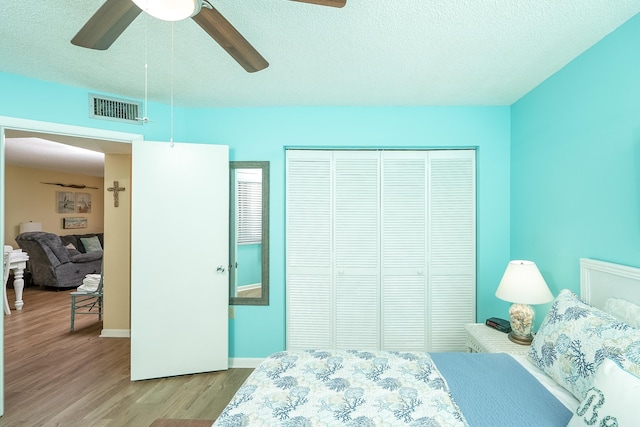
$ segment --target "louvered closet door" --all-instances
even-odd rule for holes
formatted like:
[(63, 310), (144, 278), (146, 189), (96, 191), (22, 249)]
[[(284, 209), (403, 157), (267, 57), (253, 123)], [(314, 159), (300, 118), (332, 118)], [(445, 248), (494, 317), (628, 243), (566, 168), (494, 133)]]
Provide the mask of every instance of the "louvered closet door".
[(427, 330), (426, 318), (427, 296), (426, 269), (426, 178), (427, 152), (403, 151), (384, 151), (382, 155), (382, 201), (381, 205), (382, 223), (381, 255), (382, 329), (382, 350), (413, 350), (422, 351), (426, 350)]
[(293, 150), (286, 153), (287, 160), (286, 179), (286, 233), (287, 349), (333, 348), (334, 344), (333, 331), (334, 305), (332, 260), (333, 256), (332, 215), (332, 153), (328, 151), (315, 151)]
[(429, 310), (430, 340), (429, 351), (466, 351), (464, 324), (475, 322), (476, 258), (475, 248), (476, 244), (475, 150), (461, 150), (457, 151), (429, 151), (428, 234)]
[(444, 351), (465, 350), (464, 324), (475, 320), (475, 150), (420, 151), (317, 151), (287, 150), (287, 239), (287, 348), (336, 348)]
[(368, 349), (372, 350), (380, 348), (379, 339), (380, 322), (379, 255), (380, 224), (379, 219), (380, 194), (379, 185), (379, 153), (375, 151), (336, 151), (334, 155), (334, 242), (335, 254), (334, 265), (335, 301), (335, 347), (342, 349)]

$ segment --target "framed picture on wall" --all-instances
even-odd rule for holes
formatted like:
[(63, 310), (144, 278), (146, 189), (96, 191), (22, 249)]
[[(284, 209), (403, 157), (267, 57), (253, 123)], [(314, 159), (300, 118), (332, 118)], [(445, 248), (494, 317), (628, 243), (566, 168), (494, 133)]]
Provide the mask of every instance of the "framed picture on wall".
[(73, 192), (56, 192), (56, 199), (57, 213), (71, 213), (75, 212), (75, 201)]
[(63, 229), (72, 229), (87, 228), (87, 218), (83, 217), (76, 217), (74, 218), (63, 218)]
[(91, 213), (91, 194), (87, 193), (77, 192), (75, 194), (75, 208), (77, 213)]

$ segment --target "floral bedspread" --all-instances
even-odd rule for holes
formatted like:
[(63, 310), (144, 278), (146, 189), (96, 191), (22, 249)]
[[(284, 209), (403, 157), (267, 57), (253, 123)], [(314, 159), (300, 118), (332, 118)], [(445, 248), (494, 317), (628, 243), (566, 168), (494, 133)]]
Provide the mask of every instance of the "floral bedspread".
[(288, 351), (275, 353), (260, 364), (238, 391), (214, 424), (221, 427), (242, 426), (296, 427), (319, 426), (350, 426), (359, 427), (400, 425), (405, 426), (468, 426), (458, 406), (453, 400), (445, 382), (428, 354), (408, 352), (344, 351), (311, 351)]

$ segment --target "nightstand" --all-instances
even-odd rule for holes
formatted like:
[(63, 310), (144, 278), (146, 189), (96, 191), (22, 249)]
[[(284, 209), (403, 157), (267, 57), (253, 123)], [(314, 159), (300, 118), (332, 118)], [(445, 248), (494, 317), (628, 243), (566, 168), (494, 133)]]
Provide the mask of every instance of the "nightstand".
[(482, 323), (465, 324), (467, 336), (466, 344), (470, 352), (489, 353), (505, 352), (506, 353), (526, 355), (531, 346), (516, 344), (509, 340), (507, 334), (489, 327)]

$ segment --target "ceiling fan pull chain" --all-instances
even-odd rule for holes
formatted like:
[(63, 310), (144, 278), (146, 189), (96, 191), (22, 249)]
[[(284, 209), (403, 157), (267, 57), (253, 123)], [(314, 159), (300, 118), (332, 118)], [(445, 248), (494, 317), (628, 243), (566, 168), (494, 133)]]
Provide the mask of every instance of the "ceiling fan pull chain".
[(144, 116), (142, 120), (143, 124), (144, 123), (148, 122), (148, 18), (146, 15), (144, 18), (145, 25), (144, 23), (145, 29), (145, 56), (144, 77)]
[(173, 133), (174, 131), (173, 127), (174, 125), (174, 22), (171, 22), (171, 77), (171, 90), (170, 113), (170, 139), (171, 147), (175, 146), (174, 145)]

